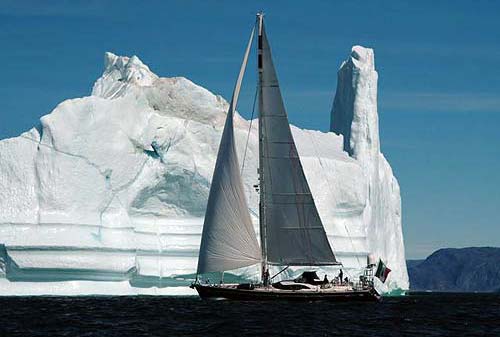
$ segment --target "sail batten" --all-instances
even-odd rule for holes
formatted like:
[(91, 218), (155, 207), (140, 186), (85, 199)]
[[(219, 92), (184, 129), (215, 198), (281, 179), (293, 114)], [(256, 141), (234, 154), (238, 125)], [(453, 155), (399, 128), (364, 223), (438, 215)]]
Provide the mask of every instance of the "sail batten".
[(233, 121), (239, 94), (254, 34), (253, 28), (247, 47), (228, 111), (220, 144), (206, 210), (199, 255), (197, 273), (201, 273), (230, 270), (248, 266), (259, 263), (261, 259), (260, 249), (249, 212), (243, 186), (235, 143)]
[(258, 56), (259, 78), (259, 141), (260, 157), (261, 235), (261, 240), (266, 263), (274, 265), (331, 265), (338, 264), (332, 251), (306, 179), (303, 170), (291, 131), (286, 111), (283, 102), (278, 81), (272, 60), (270, 48), (261, 16), (259, 31), (259, 46)]

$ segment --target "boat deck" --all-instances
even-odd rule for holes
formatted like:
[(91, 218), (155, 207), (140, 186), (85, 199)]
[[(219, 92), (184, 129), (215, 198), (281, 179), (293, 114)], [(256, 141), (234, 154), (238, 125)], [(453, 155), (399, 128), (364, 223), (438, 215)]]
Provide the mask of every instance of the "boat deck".
[(338, 285), (327, 287), (308, 285), (308, 288), (294, 290), (280, 289), (270, 286), (257, 285), (252, 289), (241, 289), (240, 285), (236, 284), (210, 285), (197, 284), (192, 285), (198, 292), (201, 298), (208, 299), (256, 300), (276, 300), (280, 299), (287, 300), (304, 300), (308, 301), (319, 300), (352, 301), (378, 301), (380, 297), (373, 288), (355, 289), (348, 285)]

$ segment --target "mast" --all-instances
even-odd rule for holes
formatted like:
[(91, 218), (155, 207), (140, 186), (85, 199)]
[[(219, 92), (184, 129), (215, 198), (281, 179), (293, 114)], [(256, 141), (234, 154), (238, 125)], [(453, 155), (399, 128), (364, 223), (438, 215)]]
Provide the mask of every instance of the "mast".
[(265, 188), (263, 170), (263, 139), (264, 135), (261, 115), (263, 110), (262, 89), (263, 64), (262, 59), (263, 55), (262, 42), (263, 12), (259, 12), (257, 15), (258, 27), (258, 51), (257, 55), (258, 77), (258, 86), (259, 104), (258, 109), (259, 149), (259, 190), (260, 194), (259, 201), (259, 222), (262, 265), (261, 276), (263, 282), (267, 282), (268, 269), (267, 262), (267, 249), (266, 228), (265, 205), (264, 200), (265, 192)]

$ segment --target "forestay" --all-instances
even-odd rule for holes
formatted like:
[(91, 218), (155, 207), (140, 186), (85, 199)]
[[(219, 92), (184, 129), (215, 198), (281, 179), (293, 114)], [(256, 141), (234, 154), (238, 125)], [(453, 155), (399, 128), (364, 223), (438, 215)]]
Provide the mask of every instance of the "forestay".
[(253, 227), (246, 200), (236, 151), (233, 126), (233, 117), (237, 105), (238, 97), (254, 34), (254, 30), (252, 30), (239, 75), (237, 80), (228, 112), (219, 149), (214, 173), (210, 190), (204, 223), (198, 263), (197, 273), (202, 273), (229, 270), (247, 266), (261, 262), (261, 253)]
[(327, 265), (338, 264), (332, 251), (304, 174), (290, 128), (289, 123), (282, 99), (278, 81), (272, 60), (270, 47), (266, 36), (262, 18), (259, 28), (259, 57), (258, 62), (260, 83), (259, 106), (260, 129), (261, 197), (263, 215), (261, 217), (261, 240), (264, 244), (267, 262), (271, 264), (292, 265)]

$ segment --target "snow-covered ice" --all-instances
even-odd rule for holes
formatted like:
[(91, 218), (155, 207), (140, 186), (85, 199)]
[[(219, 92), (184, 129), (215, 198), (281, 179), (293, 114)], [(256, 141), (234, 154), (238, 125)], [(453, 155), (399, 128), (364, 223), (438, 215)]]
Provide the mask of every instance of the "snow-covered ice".
[[(17, 137), (0, 140), (0, 279), (0, 294), (136, 294), (184, 294), (195, 269), (202, 225), (212, 173), (228, 104), (224, 99), (182, 77), (160, 78), (135, 56), (130, 58), (106, 53), (104, 74), (95, 82), (91, 96), (63, 101), (50, 114), (41, 118), (41, 125)], [(338, 86), (332, 114), (332, 132), (326, 133), (292, 127), (303, 166), (334, 251), (347, 272), (354, 276), (366, 262), (366, 256), (370, 251), (385, 260), (392, 271), (386, 285), (378, 285), (385, 291), (408, 288), (401, 224), (401, 206), (399, 186), (388, 163), (380, 151), (377, 108), (377, 78), (372, 50), (356, 46), (339, 71)], [(258, 195), (253, 186), (257, 181), (258, 145), (257, 124), (253, 122), (243, 171), (244, 185), (257, 230)], [(248, 133), (249, 121), (235, 115), (235, 134), (241, 162)], [(252, 268), (238, 272), (251, 277)]]

